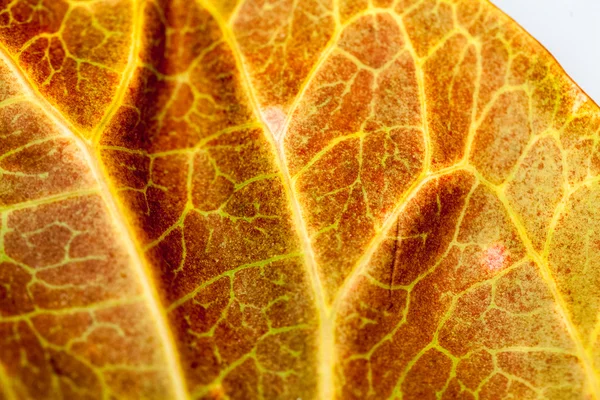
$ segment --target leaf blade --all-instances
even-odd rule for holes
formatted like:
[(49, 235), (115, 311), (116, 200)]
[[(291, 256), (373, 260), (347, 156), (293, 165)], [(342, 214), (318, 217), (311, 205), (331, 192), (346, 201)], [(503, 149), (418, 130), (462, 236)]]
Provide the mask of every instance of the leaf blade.
[[(499, 396), (570, 398), (585, 394), (598, 397), (594, 353), (600, 324), (586, 303), (594, 301), (593, 275), (591, 224), (583, 234), (573, 227), (595, 217), (589, 210), (593, 193), (598, 111), (545, 52), (486, 2), (387, 1), (319, 2), (304, 0), (267, 5), (253, 1), (217, 3), (208, 0), (197, 3), (146, 1), (132, 20), (128, 62), (119, 72), (119, 84), (109, 84), (106, 99), (83, 106), (96, 117), (77, 122), (52, 94), (33, 89), (45, 112), (85, 138), (93, 137), (95, 157), (111, 187), (72, 192), (77, 198), (98, 192), (113, 209), (105, 219), (112, 225), (130, 225), (133, 238), (125, 247), (146, 287), (140, 301), (151, 314), (168, 314), (154, 352), (168, 355), (165, 387), (175, 387), (179, 397), (348, 398)], [(3, 211), (17, 212), (69, 200), (70, 194), (52, 192), (42, 205), (22, 197), (32, 194), (16, 186), (7, 192), (16, 205)], [(356, 177), (365, 208), (338, 200), (325, 204), (323, 198), (345, 195), (337, 181)], [(156, 396), (161, 384), (145, 377), (134, 390)], [(55, 351), (53, 368), (59, 381), (67, 359)], [(11, 180), (25, 179), (33, 167), (21, 161)], [(324, 30), (315, 46), (294, 37)], [(110, 378), (113, 391), (127, 375), (122, 370)], [(573, 242), (584, 245), (585, 256), (568, 250)], [(340, 95), (343, 112), (326, 110)], [(337, 215), (344, 210), (337, 225), (316, 226)], [(33, 76), (41, 66), (21, 59)], [(561, 386), (553, 377), (564, 374), (568, 383)], [(52, 180), (41, 192), (60, 189)], [(274, 68), (260, 71), (265, 58)], [(53, 111), (42, 96), (67, 115)], [(49, 237), (61, 239), (60, 225)], [(10, 98), (14, 106), (29, 99)], [(25, 221), (10, 220), (11, 229)], [(281, 47), (285, 57), (273, 58)], [(300, 58), (298, 69), (289, 65)], [(61, 163), (55, 171), (69, 170)]]
[[(14, 299), (3, 304), (2, 322), (5, 340), (10, 340), (15, 334), (21, 349), (30, 348), (29, 357), (47, 356), (47, 361), (36, 364), (42, 370), (33, 376), (40, 383), (32, 384), (27, 376), (27, 363), (19, 368), (14, 362), (7, 361), (12, 375), (22, 373), (23, 381), (14, 381), (15, 395), (50, 397), (59, 390), (57, 385), (65, 385), (58, 378), (62, 376), (95, 390), (129, 396), (132, 392), (111, 379), (110, 372), (102, 372), (95, 364), (133, 363), (150, 364), (163, 359), (164, 354), (159, 351), (149, 358), (143, 354), (149, 350), (143, 346), (134, 346), (108, 334), (88, 340), (78, 339), (78, 334), (94, 335), (105, 323), (119, 331), (128, 319), (135, 317), (140, 320), (129, 327), (128, 340), (146, 340), (148, 346), (162, 348), (165, 332), (160, 331), (160, 318), (140, 318), (144, 311), (152, 313), (158, 310), (150, 304), (146, 309), (149, 288), (139, 273), (140, 261), (130, 243), (124, 246), (101, 239), (94, 241), (93, 236), (129, 237), (110, 205), (111, 197), (101, 185), (85, 144), (56, 118), (51, 106), (38, 99), (8, 55), (1, 54), (4, 79), (11, 75), (15, 81), (7, 94), (17, 93), (22, 98), (16, 119), (4, 117), (4, 121), (16, 124), (16, 143), (5, 141), (3, 148), (12, 150), (3, 154), (16, 159), (7, 161), (13, 167), (27, 170), (28, 149), (52, 140), (59, 151), (40, 149), (37, 156), (36, 174), (24, 174), (21, 178), (32, 178), (42, 182), (56, 167), (64, 173), (69, 171), (69, 163), (80, 173), (70, 173), (54, 181), (50, 193), (16, 181), (5, 181), (8, 193), (17, 193), (22, 197), (2, 199), (2, 251), (4, 279), (16, 280)], [(146, 373), (155, 375), (156, 387), (145, 394), (158, 393), (170, 396), (169, 371), (151, 366)], [(107, 347), (107, 340), (130, 346), (129, 360), (109, 351), (104, 355), (96, 354), (95, 347)], [(74, 332), (69, 341), (53, 332), (64, 323)], [(64, 296), (79, 300), (71, 302), (64, 315), (60, 312), (64, 302), (59, 299)], [(121, 384), (129, 382), (135, 377), (124, 370)], [(89, 241), (90, 251), (81, 247), (84, 237)], [(12, 350), (3, 354), (9, 360), (17, 354)], [(87, 276), (81, 272), (84, 265), (93, 270)], [(107, 287), (112, 278), (111, 290), (103, 291), (101, 281)], [(87, 222), (92, 226), (90, 233), (84, 228)], [(106, 267), (114, 262), (117, 271)], [(70, 347), (70, 342), (77, 339), (81, 341)], [(103, 270), (104, 278), (93, 269)], [(92, 280), (91, 286), (86, 286), (85, 279)], [(115, 261), (118, 255), (126, 262)], [(146, 389), (137, 388), (142, 396)]]

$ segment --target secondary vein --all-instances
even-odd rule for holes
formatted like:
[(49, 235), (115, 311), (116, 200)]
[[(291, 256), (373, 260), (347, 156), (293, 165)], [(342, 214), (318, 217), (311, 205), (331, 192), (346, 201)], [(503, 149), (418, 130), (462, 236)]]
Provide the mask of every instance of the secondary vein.
[(73, 125), (68, 122), (55, 107), (51, 104), (36, 90), (15, 61), (8, 53), (4, 46), (0, 46), (0, 60), (6, 64), (20, 84), (23, 89), (31, 98), (46, 114), (64, 136), (69, 138), (77, 145), (98, 185), (100, 194), (107, 208), (122, 241), (131, 259), (132, 268), (138, 276), (151, 315), (154, 320), (158, 335), (164, 346), (165, 354), (165, 359), (172, 382), (176, 400), (184, 400), (188, 398), (186, 386), (175, 345), (169, 329), (165, 313), (160, 303), (156, 289), (150, 278), (151, 274), (140, 249), (134, 238), (133, 232), (119, 206), (99, 162), (93, 155), (93, 150), (84, 142), (82, 134), (75, 129)]
[(244, 66), (242, 55), (229, 24), (225, 21), (217, 10), (205, 0), (199, 0), (203, 7), (209, 11), (215, 19), (220, 27), (225, 39), (233, 53), (248, 96), (255, 115), (261, 122), (267, 138), (273, 147), (277, 164), (281, 173), (283, 182), (290, 204), (293, 218), (302, 247), (306, 269), (312, 287), (320, 325), (319, 330), (319, 398), (323, 400), (332, 399), (334, 395), (333, 380), (333, 367), (335, 356), (335, 350), (332, 320), (327, 306), (322, 283), (319, 276), (317, 264), (305, 221), (303, 217), (300, 203), (293, 186), (282, 144), (271, 130), (261, 114), (256, 95), (247, 72)]
[(555, 302), (557, 310), (562, 319), (567, 331), (573, 342), (577, 351), (577, 355), (583, 365), (586, 377), (592, 388), (594, 398), (600, 399), (600, 386), (594, 370), (593, 363), (586, 351), (577, 329), (570, 316), (565, 302), (557, 286), (553, 275), (547, 262), (535, 249), (524, 226), (521, 222), (517, 214), (512, 207), (503, 190), (499, 190), (495, 185), (488, 181), (476, 170), (472, 167), (473, 174), (477, 177), (478, 181), (494, 193), (503, 205), (509, 217), (529, 255), (534, 261), (538, 267), (543, 280), (551, 293)]

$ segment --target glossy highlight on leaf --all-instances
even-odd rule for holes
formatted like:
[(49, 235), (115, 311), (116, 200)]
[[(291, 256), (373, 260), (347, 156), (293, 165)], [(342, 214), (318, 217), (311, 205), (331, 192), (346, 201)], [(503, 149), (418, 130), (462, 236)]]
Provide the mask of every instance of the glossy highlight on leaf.
[(485, 0), (17, 0), (0, 2), (0, 399), (600, 399), (600, 247), (598, 241), (600, 190), (600, 111), (537, 42)]

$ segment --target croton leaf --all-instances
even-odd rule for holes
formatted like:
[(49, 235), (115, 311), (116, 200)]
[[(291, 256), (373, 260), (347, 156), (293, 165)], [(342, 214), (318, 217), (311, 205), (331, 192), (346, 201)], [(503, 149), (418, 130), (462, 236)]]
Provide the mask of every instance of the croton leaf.
[(515, 23), (484, 0), (0, 0), (0, 399), (505, 399), (600, 399), (600, 154), (600, 110), (563, 72), (553, 58)]

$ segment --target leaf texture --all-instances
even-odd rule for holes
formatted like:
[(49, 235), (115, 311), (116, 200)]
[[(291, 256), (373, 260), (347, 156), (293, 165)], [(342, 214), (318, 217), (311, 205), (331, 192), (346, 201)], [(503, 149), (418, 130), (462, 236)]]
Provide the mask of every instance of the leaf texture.
[(596, 238), (600, 224), (599, 144), (600, 112), (537, 41), (484, 0), (17, 0), (0, 4), (0, 399), (527, 399), (600, 399), (600, 247)]

